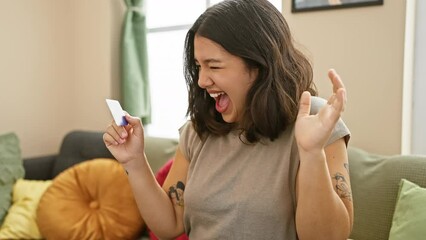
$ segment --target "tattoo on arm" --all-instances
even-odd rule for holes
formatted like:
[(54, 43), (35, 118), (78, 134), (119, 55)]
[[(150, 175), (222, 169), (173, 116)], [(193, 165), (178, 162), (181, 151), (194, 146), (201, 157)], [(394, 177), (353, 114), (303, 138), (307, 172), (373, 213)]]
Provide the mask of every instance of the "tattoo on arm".
[(343, 199), (348, 199), (350, 202), (352, 199), (352, 194), (349, 186), (344, 175), (338, 172), (331, 178), (334, 180), (335, 180), (335, 190), (339, 197)]
[(180, 206), (184, 206), (184, 200), (183, 195), (185, 187), (184, 183), (180, 181), (179, 180), (176, 184), (169, 187), (168, 195), (172, 200), (174, 204)]
[(348, 173), (349, 173), (349, 163), (344, 163), (344, 166)]

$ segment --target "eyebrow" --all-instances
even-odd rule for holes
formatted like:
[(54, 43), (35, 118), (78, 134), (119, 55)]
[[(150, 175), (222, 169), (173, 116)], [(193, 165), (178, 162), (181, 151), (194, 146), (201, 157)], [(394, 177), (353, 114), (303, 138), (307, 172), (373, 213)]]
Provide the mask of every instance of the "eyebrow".
[[(209, 58), (204, 60), (203, 59), (203, 63), (207, 64), (210, 63), (221, 63), (222, 61), (218, 59), (213, 58)], [(198, 63), (200, 62), (195, 58), (195, 62)]]

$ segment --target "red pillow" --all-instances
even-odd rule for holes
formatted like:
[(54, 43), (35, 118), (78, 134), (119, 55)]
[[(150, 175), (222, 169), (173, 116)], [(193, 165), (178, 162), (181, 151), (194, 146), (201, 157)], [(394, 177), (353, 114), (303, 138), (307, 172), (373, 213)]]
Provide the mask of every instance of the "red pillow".
[(170, 159), (160, 168), (156, 174), (156, 179), (158, 183), (162, 186), (163, 185), (171, 167), (174, 159)]
[[(173, 160), (175, 159), (170, 159), (160, 168), (156, 174), (156, 179), (158, 183), (162, 186), (163, 185), (166, 178), (173, 163)], [(189, 240), (188, 236), (185, 234), (183, 234), (176, 238), (174, 239), (176, 240)], [(149, 231), (150, 239), (153, 240), (158, 240), (158, 239), (150, 229)]]

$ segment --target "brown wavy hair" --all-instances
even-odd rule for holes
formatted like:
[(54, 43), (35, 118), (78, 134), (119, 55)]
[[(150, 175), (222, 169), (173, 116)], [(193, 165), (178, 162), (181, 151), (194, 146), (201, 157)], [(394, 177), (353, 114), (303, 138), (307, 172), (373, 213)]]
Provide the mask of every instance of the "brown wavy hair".
[[(265, 137), (274, 140), (291, 125), (295, 122), (297, 116), (299, 100), (303, 91), (308, 91), (313, 95), (317, 95), (316, 89), (312, 79), (312, 67), (308, 60), (294, 45), (290, 30), (282, 14), (270, 3), (266, 0), (226, 0), (207, 9), (196, 21), (188, 32), (185, 39), (184, 72), (187, 84), (189, 105), (187, 112), (199, 137), (203, 139), (206, 134), (225, 135), (234, 130), (239, 130), (249, 143), (254, 143)], [(207, 38), (219, 44), (231, 54), (242, 58), (249, 69), (258, 68), (258, 77), (248, 91), (242, 118), (238, 123), (226, 123), (215, 109), (215, 100), (206, 95), (206, 91), (198, 86), (198, 71), (194, 57), (194, 39), (195, 35)]]

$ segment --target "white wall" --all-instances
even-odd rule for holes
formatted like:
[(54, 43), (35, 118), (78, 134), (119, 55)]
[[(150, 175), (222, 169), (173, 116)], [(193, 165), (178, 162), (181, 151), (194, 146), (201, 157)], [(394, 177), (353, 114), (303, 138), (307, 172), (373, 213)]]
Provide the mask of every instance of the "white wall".
[(340, 74), (348, 90), (348, 103), (343, 118), (352, 132), (350, 145), (362, 148), (368, 151), (383, 154), (396, 154), (401, 152), (403, 64), (404, 55), (405, 1), (395, 0), (384, 0), (385, 5), (299, 13), (291, 13), (291, 0), (283, 0), (283, 13), (291, 28), (295, 38), (304, 48), (314, 65), (314, 78), (319, 88), (320, 96), (328, 97), (331, 92), (331, 86), (326, 74), (328, 68), (334, 67)]
[(21, 145), (24, 155), (35, 155), (57, 151), (57, 145), (51, 144), (59, 141), (69, 127), (70, 119), (74, 118), (74, 111), (75, 107), (72, 102), (73, 96), (75, 91), (74, 86), (75, 76), (74, 67), (74, 45), (72, 39), (74, 32), (74, 23), (71, 17), (75, 12), (71, 2), (50, 0), (38, 1), (30, 1), (16, 0), (14, 1), (0, 1), (0, 125), (0, 134), (7, 132), (16, 132), (21, 141)]
[(21, 148), (24, 157), (43, 155), (57, 153), (62, 139), (67, 132), (77, 129), (92, 130), (103, 130), (111, 119), (105, 104), (105, 98), (110, 97), (112, 92), (111, 44), (111, 16), (110, 3), (103, 0), (93, 0), (89, 1), (81, 0), (41, 0), (35, 1), (17, 0), (9, 1), (0, 1), (0, 134), (8, 132), (16, 132), (21, 142)]
[(426, 82), (426, 1), (422, 0), (417, 0), (416, 5), (416, 24), (415, 28), (416, 30), (414, 54), (414, 72), (413, 95), (413, 114), (412, 137), (412, 145), (411, 152), (417, 154), (426, 154)]

